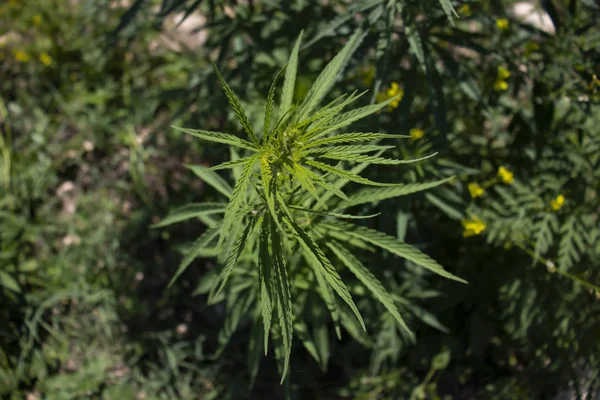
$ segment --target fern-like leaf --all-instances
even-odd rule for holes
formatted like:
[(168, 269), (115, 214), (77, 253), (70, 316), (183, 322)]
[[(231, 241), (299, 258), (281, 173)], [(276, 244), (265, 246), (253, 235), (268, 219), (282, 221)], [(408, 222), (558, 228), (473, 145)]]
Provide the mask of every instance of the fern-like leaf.
[(536, 225), (534, 257), (537, 261), (537, 257), (546, 253), (552, 245), (554, 241), (554, 236), (553, 231), (558, 231), (558, 222), (554, 213), (546, 213), (540, 221)]

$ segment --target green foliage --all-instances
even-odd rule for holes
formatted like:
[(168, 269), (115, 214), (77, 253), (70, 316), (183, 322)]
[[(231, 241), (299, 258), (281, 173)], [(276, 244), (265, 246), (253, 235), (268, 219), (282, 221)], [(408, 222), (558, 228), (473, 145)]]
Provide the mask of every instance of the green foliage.
[[(42, 0), (30, 2), (0, 1), (0, 358), (0, 399), (207, 399), (286, 398), (344, 399), (479, 398), (485, 399), (590, 398), (598, 397), (600, 306), (598, 206), (600, 100), (598, 8), (594, 0), (525, 2), (501, 1), (231, 1), (173, 0), (119, 2)], [(202, 128), (173, 131), (171, 125)]]
[[(410, 330), (400, 315), (392, 298), (373, 274), (345, 246), (373, 244), (448, 278), (464, 281), (443, 270), (437, 263), (413, 247), (378, 232), (336, 221), (347, 216), (327, 211), (336, 208), (337, 198), (322, 199), (327, 192), (350, 202), (346, 195), (332, 188), (338, 183), (346, 181), (378, 186), (401, 186), (401, 184), (373, 182), (351, 171), (322, 162), (317, 159), (333, 159), (366, 166), (370, 164), (403, 164), (422, 160), (394, 160), (376, 156), (363, 156), (354, 150), (348, 151), (347, 142), (374, 141), (403, 136), (378, 133), (339, 133), (338, 129), (377, 112), (394, 100), (397, 96), (376, 105), (362, 107), (352, 111), (343, 111), (348, 102), (342, 96), (322, 108), (315, 110), (326, 95), (358, 46), (362, 34), (359, 30), (322, 71), (301, 104), (288, 104), (295, 81), (301, 35), (291, 55), (286, 72), (281, 104), (278, 108), (281, 114), (280, 121), (271, 128), (270, 120), (274, 112), (275, 87), (281, 72), (276, 77), (269, 92), (265, 110), (265, 126), (262, 138), (256, 138), (240, 103), (217, 70), (217, 74), (231, 106), (244, 130), (254, 144), (225, 133), (178, 129), (203, 139), (248, 149), (257, 153), (241, 159), (242, 172), (236, 182), (223, 218), (219, 242), (226, 254), (221, 272), (214, 279), (211, 299), (217, 300), (232, 272), (255, 267), (239, 261), (244, 251), (248, 252), (248, 258), (258, 262), (258, 278), (253, 282), (257, 289), (248, 293), (260, 293), (257, 307), (262, 315), (266, 353), (270, 329), (279, 329), (284, 358), (282, 383), (288, 373), (292, 344), (293, 325), (304, 327), (309, 323), (292, 313), (292, 288), (305, 260), (313, 269), (310, 279), (318, 279), (320, 290), (333, 320), (339, 320), (339, 312), (331, 293), (332, 289), (353, 312), (364, 331), (365, 324), (352, 297), (338, 271), (342, 265), (351, 270), (395, 318), (400, 327)], [(176, 210), (155, 226), (160, 227), (176, 222), (223, 210), (218, 202), (201, 205), (188, 205)], [(314, 346), (303, 331), (301, 338), (317, 362), (326, 367)], [(420, 190), (423, 186), (412, 185), (410, 189), (383, 198), (395, 197)], [(341, 264), (337, 269), (325, 250), (330, 249)], [(185, 264), (196, 251), (195, 245), (186, 256)], [(329, 232), (336, 230), (346, 234), (330, 236)], [(252, 177), (258, 163), (260, 170), (257, 178)], [(298, 250), (303, 257), (290, 258)], [(278, 320), (272, 321), (273, 309)], [(242, 232), (238, 237), (230, 232)], [(259, 231), (252, 234), (256, 225)]]

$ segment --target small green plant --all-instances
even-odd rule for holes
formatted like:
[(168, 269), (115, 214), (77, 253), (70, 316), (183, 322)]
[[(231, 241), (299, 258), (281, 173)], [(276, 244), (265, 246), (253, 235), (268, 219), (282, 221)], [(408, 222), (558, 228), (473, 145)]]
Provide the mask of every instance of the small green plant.
[[(339, 337), (342, 311), (337, 302), (334, 291), (352, 311), (363, 330), (365, 325), (351, 294), (338, 271), (347, 268), (394, 317), (397, 325), (410, 332), (398, 310), (393, 297), (371, 271), (355, 255), (358, 250), (373, 250), (375, 246), (448, 278), (464, 282), (417, 249), (386, 234), (345, 220), (373, 217), (347, 214), (343, 210), (359, 205), (405, 195), (443, 184), (449, 179), (420, 184), (379, 183), (358, 175), (370, 164), (399, 165), (421, 160), (399, 160), (382, 157), (383, 152), (392, 147), (379, 144), (384, 139), (411, 138), (403, 135), (357, 132), (341, 133), (342, 128), (379, 111), (398, 97), (346, 111), (347, 107), (365, 93), (340, 96), (323, 107), (318, 108), (365, 34), (358, 30), (322, 71), (301, 103), (292, 104), (301, 38), (300, 34), (286, 67), (279, 72), (269, 90), (262, 134), (255, 132), (238, 99), (218, 71), (217, 75), (231, 105), (247, 136), (247, 140), (231, 134), (209, 131), (175, 128), (202, 139), (230, 145), (235, 156), (232, 160), (210, 168), (196, 165), (187, 166), (229, 199), (228, 203), (204, 203), (187, 205), (173, 212), (156, 226), (161, 226), (198, 217), (210, 227), (187, 252), (173, 280), (175, 280), (197, 256), (218, 254), (223, 268), (208, 278), (210, 304), (226, 299), (231, 316), (225, 336), (230, 335), (245, 312), (249, 312), (262, 321), (263, 343), (266, 354), (270, 332), (276, 340), (276, 354), (283, 356), (282, 383), (287, 375), (294, 331), (317, 361), (323, 362), (324, 354), (319, 354), (318, 345), (308, 338), (303, 317), (306, 298), (314, 289), (326, 304)], [(214, 171), (231, 169), (237, 181), (232, 187)], [(349, 196), (341, 190), (350, 182), (369, 186)], [(275, 106), (277, 83), (284, 74), (284, 81), (278, 113)], [(223, 290), (229, 282), (231, 289), (224, 298)], [(240, 157), (237, 148), (247, 153)], [(344, 316), (344, 325), (350, 323)]]

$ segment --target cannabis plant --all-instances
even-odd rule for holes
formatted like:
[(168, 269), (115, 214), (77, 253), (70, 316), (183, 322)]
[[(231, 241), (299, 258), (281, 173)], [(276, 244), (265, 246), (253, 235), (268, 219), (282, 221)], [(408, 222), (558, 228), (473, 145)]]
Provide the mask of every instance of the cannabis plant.
[[(399, 327), (409, 332), (408, 327), (397, 309), (394, 298), (357, 255), (358, 251), (380, 248), (447, 278), (462, 281), (416, 248), (386, 234), (348, 220), (373, 217), (345, 213), (351, 207), (409, 194), (443, 184), (448, 179), (419, 184), (382, 183), (363, 178), (360, 174), (370, 164), (397, 165), (421, 161), (385, 158), (382, 154), (394, 145), (383, 145), (380, 141), (401, 139), (409, 136), (374, 132), (346, 132), (342, 130), (354, 122), (376, 113), (399, 97), (395, 96), (385, 101), (348, 110), (364, 93), (343, 95), (319, 107), (365, 35), (359, 29), (321, 72), (300, 104), (292, 104), (302, 34), (297, 40), (288, 63), (274, 79), (268, 94), (261, 133), (254, 130), (239, 101), (215, 66), (216, 74), (247, 137), (211, 131), (175, 128), (201, 139), (229, 145), (234, 156), (231, 160), (211, 168), (190, 164), (190, 169), (227, 198), (229, 202), (190, 204), (173, 212), (157, 225), (162, 226), (192, 218), (199, 218), (210, 227), (189, 249), (173, 279), (177, 278), (197, 256), (218, 255), (221, 268), (206, 280), (210, 304), (227, 299), (228, 319), (222, 337), (224, 344), (245, 313), (253, 316), (255, 336), (250, 354), (255, 356), (251, 369), (253, 378), (256, 374), (258, 350), (262, 347), (266, 354), (270, 334), (274, 339), (276, 355), (283, 359), (282, 382), (287, 375), (294, 332), (314, 358), (323, 365), (327, 358), (320, 342), (311, 338), (307, 329), (308, 305), (316, 295), (325, 302), (339, 339), (341, 323), (353, 337), (366, 326), (348, 288), (340, 276), (340, 270), (348, 269), (392, 315)], [(236, 183), (232, 186), (214, 171), (233, 170)], [(343, 191), (349, 182), (369, 186), (349, 195)], [(279, 106), (275, 106), (278, 83), (284, 77)], [(352, 311), (350, 315), (338, 302), (338, 297)]]

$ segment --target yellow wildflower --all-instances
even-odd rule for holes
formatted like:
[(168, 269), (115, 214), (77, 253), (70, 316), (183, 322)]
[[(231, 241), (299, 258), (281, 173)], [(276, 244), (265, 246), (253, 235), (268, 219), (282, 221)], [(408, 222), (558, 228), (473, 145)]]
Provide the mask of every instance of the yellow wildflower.
[(16, 60), (20, 62), (25, 63), (29, 62), (31, 58), (29, 54), (27, 52), (20, 50), (18, 50), (14, 52), (14, 56)]
[(551, 201), (551, 208), (555, 211), (557, 211), (561, 209), (564, 204), (565, 200), (565, 199), (564, 195), (560, 194), (555, 199)]
[(486, 228), (486, 224), (482, 221), (475, 215), (472, 219), (468, 220), (463, 220), (461, 223), (464, 228), (464, 232), (462, 236), (467, 237), (478, 235), (482, 233)]
[(503, 183), (510, 184), (514, 181), (514, 176), (513, 172), (509, 171), (509, 170), (502, 166), (500, 167), (499, 167), (497, 175), (501, 179)]
[(378, 93), (376, 97), (377, 102), (382, 102), (394, 97), (397, 97), (388, 104), (388, 111), (392, 111), (393, 109), (398, 107), (401, 100), (402, 100), (404, 92), (402, 88), (398, 84), (397, 82), (392, 82), (389, 89), (384, 92)]
[(501, 18), (503, 19), (497, 19), (496, 21), (496, 25), (498, 29), (503, 30), (503, 31), (508, 30), (509, 26), (509, 21), (505, 18)]
[(36, 24), (36, 26), (41, 24), (42, 20), (42, 19), (41, 15), (37, 14), (32, 18), (32, 21), (35, 26)]
[(46, 66), (48, 66), (52, 64), (52, 59), (50, 55), (48, 53), (44, 52), (40, 54), (39, 58), (40, 62)]
[(411, 137), (412, 140), (417, 140), (423, 137), (424, 136), (424, 132), (422, 129), (418, 128), (412, 128), (409, 133)]
[(499, 91), (506, 91), (508, 88), (508, 84), (506, 80), (507, 78), (511, 76), (511, 74), (509, 70), (504, 67), (500, 65), (500, 66), (497, 67), (497, 76), (493, 86), (494, 90)]
[(497, 79), (505, 80), (506, 79), (511, 76), (511, 75), (510, 71), (503, 66), (501, 65), (500, 64), (497, 68)]
[(506, 91), (508, 88), (508, 83), (504, 80), (502, 80), (496, 79), (493, 86), (494, 90), (498, 91), (498, 92), (502, 91)]
[(465, 3), (460, 6), (458, 10), (458, 14), (463, 16), (467, 17), (471, 16), (472, 12), (469, 4)]
[(474, 198), (481, 197), (484, 193), (485, 191), (486, 190), (477, 183), (473, 182), (468, 184), (468, 189), (472, 198)]

